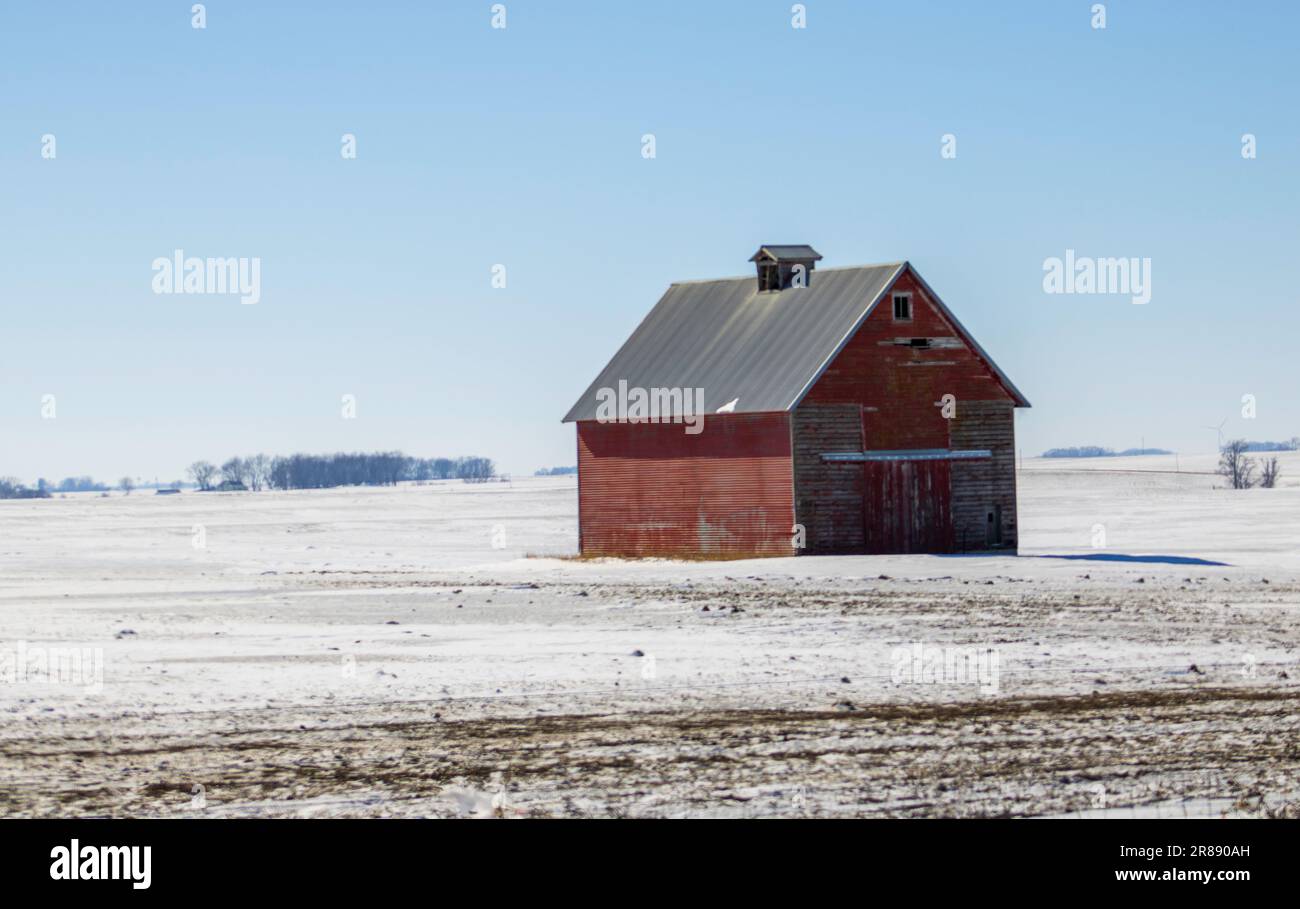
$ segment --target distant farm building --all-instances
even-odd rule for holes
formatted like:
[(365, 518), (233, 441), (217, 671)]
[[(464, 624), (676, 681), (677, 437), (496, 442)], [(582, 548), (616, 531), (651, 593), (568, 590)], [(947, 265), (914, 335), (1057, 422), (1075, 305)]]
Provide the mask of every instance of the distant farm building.
[(908, 262), (814, 271), (821, 257), (809, 246), (763, 246), (753, 257), (756, 276), (674, 283), (565, 417), (577, 425), (580, 550), (587, 555), (726, 557), (807, 553), (934, 553), (1017, 549), (1014, 409), (1030, 404)]

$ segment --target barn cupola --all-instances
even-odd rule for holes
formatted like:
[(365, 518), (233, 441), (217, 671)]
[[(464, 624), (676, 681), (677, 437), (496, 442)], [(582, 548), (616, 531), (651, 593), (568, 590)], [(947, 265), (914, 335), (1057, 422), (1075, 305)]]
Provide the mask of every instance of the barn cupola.
[(749, 260), (757, 264), (758, 292), (785, 290), (792, 287), (808, 287), (811, 282), (811, 273), (822, 256), (809, 245), (763, 245)]

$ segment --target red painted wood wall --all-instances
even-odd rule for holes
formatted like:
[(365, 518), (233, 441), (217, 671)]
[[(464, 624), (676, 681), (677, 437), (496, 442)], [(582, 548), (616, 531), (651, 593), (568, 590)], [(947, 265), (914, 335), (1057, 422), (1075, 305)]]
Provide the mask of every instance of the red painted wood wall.
[[(952, 393), (960, 401), (1011, 401), (1011, 397), (985, 363), (967, 347), (922, 349), (882, 344), (900, 337), (957, 337), (957, 333), (929, 303), (918, 281), (909, 273), (903, 274), (805, 397), (803, 404), (855, 403), (876, 408), (865, 415), (866, 448), (876, 450), (948, 447), (948, 424), (937, 405), (943, 394)], [(912, 293), (912, 322), (894, 322), (891, 296), (897, 292)], [(952, 365), (920, 365), (928, 362)]]
[(950, 463), (945, 461), (905, 461), (901, 462), (871, 462), (861, 465), (865, 495), (861, 511), (864, 528), (864, 551), (868, 553), (932, 553), (953, 551), (953, 531), (951, 508)]

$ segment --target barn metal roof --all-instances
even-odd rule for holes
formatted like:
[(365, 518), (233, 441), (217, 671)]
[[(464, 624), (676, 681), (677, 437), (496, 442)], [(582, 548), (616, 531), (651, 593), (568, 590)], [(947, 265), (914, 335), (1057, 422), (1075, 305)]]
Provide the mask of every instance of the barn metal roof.
[[(713, 414), (726, 405), (732, 413), (784, 412), (794, 408), (856, 331), (881, 297), (910, 264), (898, 263), (818, 270), (808, 287), (758, 293), (756, 277), (674, 283), (565, 416), (564, 422), (596, 420), (599, 389), (617, 389), (621, 380), (630, 388), (702, 388), (704, 414)], [(937, 306), (1005, 384), (1020, 407), (1028, 403), (932, 291), (921, 281)]]

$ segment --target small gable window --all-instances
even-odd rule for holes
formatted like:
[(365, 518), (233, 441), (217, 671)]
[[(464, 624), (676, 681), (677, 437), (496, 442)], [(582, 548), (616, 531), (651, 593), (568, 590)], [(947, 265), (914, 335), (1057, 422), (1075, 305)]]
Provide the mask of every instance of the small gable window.
[(911, 295), (906, 293), (893, 294), (893, 315), (894, 321), (912, 321), (912, 316)]

